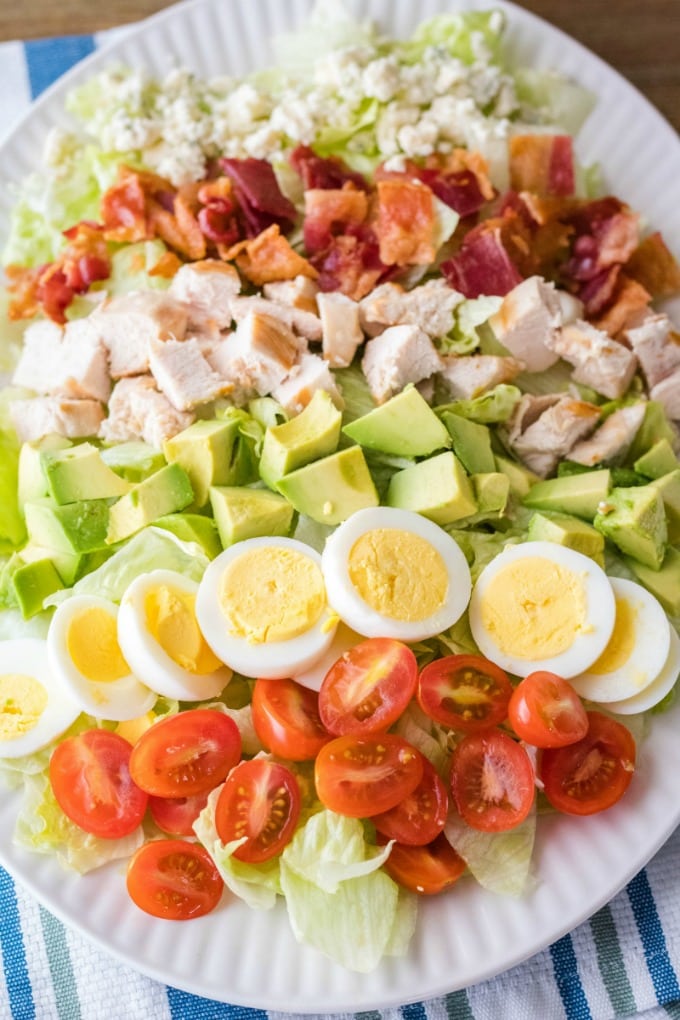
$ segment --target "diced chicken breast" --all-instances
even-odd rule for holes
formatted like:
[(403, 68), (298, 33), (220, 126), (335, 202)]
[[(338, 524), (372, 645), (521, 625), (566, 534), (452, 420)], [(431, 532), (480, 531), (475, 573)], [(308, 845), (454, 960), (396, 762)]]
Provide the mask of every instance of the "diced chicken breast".
[(674, 372), (667, 376), (655, 385), (650, 391), (650, 398), (661, 403), (664, 407), (667, 415), (673, 421), (680, 422), (680, 369), (676, 369)]
[(328, 364), (322, 357), (311, 353), (302, 354), (299, 364), (294, 365), (289, 374), (272, 392), (272, 396), (280, 403), (290, 416), (294, 416), (301, 412), (307, 405), (317, 390), (325, 390), (331, 397), (336, 406), (341, 409), (345, 406)]
[(528, 372), (541, 372), (555, 364), (559, 356), (552, 350), (551, 343), (561, 324), (563, 315), (561, 300), (553, 285), (544, 281), (541, 277), (533, 276), (524, 280), (505, 295), (498, 311), (490, 317), (489, 323), (499, 341), (513, 355), (524, 364)]
[(165, 395), (176, 409), (185, 411), (214, 400), (229, 389), (229, 384), (213, 370), (201, 351), (199, 343), (195, 338), (182, 341), (151, 341), (149, 362), (151, 371), (158, 387)]
[(562, 290), (556, 290), (561, 309), (561, 317), (562, 325), (573, 322), (578, 319), (582, 319), (584, 314), (585, 306), (582, 300), (566, 291)]
[(408, 383), (416, 383), (429, 378), (441, 369), (442, 361), (428, 334), (415, 325), (400, 325), (389, 327), (367, 343), (361, 364), (371, 392), (376, 402), (381, 403), (402, 389)]
[(111, 390), (111, 380), (109, 375), (107, 353), (89, 317), (67, 323), (64, 328), (51, 321), (39, 321), (29, 326), (24, 333), (24, 345), (13, 378), (14, 384), (45, 394), (58, 394), (75, 399), (92, 399), (106, 402)]
[(322, 328), (319, 316), (308, 311), (257, 295), (251, 296), (241, 296), (234, 298), (231, 305), (233, 318), (238, 324), (251, 313), (256, 313), (277, 319), (298, 335), (309, 341), (320, 341), (322, 337)]
[(190, 412), (177, 410), (163, 393), (158, 390), (154, 379), (149, 375), (121, 379), (114, 387), (108, 407), (108, 416), (101, 424), (98, 435), (107, 442), (117, 442), (140, 438), (157, 449), (161, 449), (164, 441), (174, 436), (194, 422), (196, 416)]
[(322, 355), (331, 367), (338, 368), (350, 365), (359, 347), (364, 342), (364, 335), (360, 325), (359, 303), (339, 292), (319, 293), (317, 301), (322, 325)]
[(182, 265), (174, 276), (167, 291), (169, 295), (187, 306), (189, 327), (208, 333), (228, 328), (232, 320), (231, 300), (241, 292), (241, 279), (236, 269), (230, 264), (217, 259), (206, 259)]
[(515, 437), (510, 442), (514, 451), (527, 466), (541, 477), (546, 477), (552, 473), (559, 462), (578, 441), (592, 432), (600, 418), (600, 410), (593, 404), (575, 399), (569, 395), (564, 395), (541, 412), (537, 418), (517, 435), (511, 424), (510, 435)]
[(522, 365), (514, 358), (489, 355), (473, 355), (469, 356), (442, 356), (443, 366), (440, 371), (440, 377), (444, 382), (452, 397), (459, 399), (471, 399), (489, 390), (498, 384), (511, 382), (522, 369)]
[(537, 395), (526, 393), (520, 399), (508, 424), (508, 440), (512, 447), (516, 440), (548, 409), (554, 406), (562, 398), (562, 394), (541, 394)]
[(221, 344), (215, 353), (209, 357), (209, 363), (216, 373), (239, 390), (252, 391), (260, 395), (267, 395), (283, 382), (300, 356), (300, 341), (280, 319), (252, 311), (241, 321), (233, 334)]
[(318, 311), (317, 306), (317, 296), (319, 292), (318, 284), (312, 279), (306, 276), (298, 275), (293, 279), (264, 283), (263, 291), (266, 298), (316, 315)]
[(417, 325), (432, 338), (444, 336), (452, 329), (454, 309), (464, 300), (463, 295), (451, 288), (444, 279), (434, 279), (408, 290), (397, 284), (388, 282), (378, 286), (360, 301), (361, 324), (367, 334), (375, 336), (387, 326), (406, 324)]
[(627, 390), (637, 369), (637, 358), (628, 348), (584, 320), (577, 320), (564, 326), (551, 337), (550, 344), (553, 351), (573, 366), (572, 378), (576, 382), (589, 387), (612, 400), (621, 397)]
[(649, 389), (653, 388), (680, 366), (680, 335), (674, 332), (671, 321), (666, 314), (649, 313), (639, 317), (635, 324), (624, 331), (624, 338), (630, 345), (637, 358)]
[(577, 442), (567, 453), (567, 459), (590, 467), (600, 464), (616, 463), (624, 458), (633, 441), (645, 415), (645, 403), (641, 402), (620, 408), (613, 412), (589, 438)]
[(186, 305), (163, 292), (153, 291), (139, 291), (117, 296), (105, 303), (92, 314), (90, 319), (108, 351), (110, 374), (114, 379), (147, 373), (149, 365), (149, 344), (151, 340), (183, 339), (187, 329), (188, 314)]
[(33, 442), (53, 433), (72, 439), (96, 436), (105, 413), (101, 402), (89, 399), (77, 400), (54, 395), (13, 401), (10, 407), (11, 418), (19, 440), (23, 442)]

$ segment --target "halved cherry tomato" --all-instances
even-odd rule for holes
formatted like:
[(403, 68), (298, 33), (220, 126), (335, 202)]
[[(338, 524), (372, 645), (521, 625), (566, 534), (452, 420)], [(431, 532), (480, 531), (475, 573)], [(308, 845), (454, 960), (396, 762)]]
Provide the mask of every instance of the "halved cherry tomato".
[(246, 841), (234, 851), (234, 857), (242, 861), (257, 863), (269, 859), (281, 851), (293, 835), (300, 813), (300, 792), (296, 777), (286, 766), (266, 759), (254, 759), (240, 762), (230, 773), (219, 795), (215, 811), (215, 824), (221, 840), (226, 843), (246, 837)]
[(367, 818), (394, 807), (414, 790), (422, 778), (424, 757), (411, 745), (396, 734), (348, 735), (336, 738), (322, 748), (315, 762), (315, 778), (317, 793), (323, 804), (331, 810), (347, 816)]
[(433, 661), (423, 669), (418, 679), (417, 698), (420, 707), (430, 718), (451, 728), (466, 733), (480, 732), (503, 722), (507, 716), (508, 705), (512, 692), (512, 686), (506, 673), (499, 667), (480, 655), (450, 655)]
[[(466, 869), (466, 862), (456, 853), (442, 832), (429, 844), (422, 846), (406, 845), (398, 842), (393, 845), (390, 855), (384, 865), (386, 871), (396, 882), (413, 892), (423, 895), (437, 894), (454, 884)], [(383, 836), (378, 842), (385, 841)]]
[(208, 792), (222, 782), (241, 756), (241, 737), (237, 726), (229, 716), (216, 710), (206, 709), (194, 709), (162, 719), (145, 731), (134, 746), (130, 761), (130, 771), (135, 782), (147, 793), (163, 797), (188, 797)]
[(578, 694), (570, 683), (558, 675), (545, 671), (537, 671), (526, 676), (514, 689), (508, 708), (508, 717), (517, 737), (538, 748), (562, 747), (573, 743), (583, 738), (588, 730), (587, 714)]
[(451, 767), (451, 787), (455, 803), (461, 817), (473, 828), (489, 832), (503, 831), (515, 827), (527, 817), (534, 801), (535, 783), (534, 771), (530, 758), (522, 746), (498, 728), (478, 734), (470, 734), (463, 738), (454, 750)]
[(319, 694), (319, 711), (323, 723), (330, 732), (339, 736), (352, 733), (363, 734), (384, 731), (400, 716), (415, 693), (417, 678), (417, 663), (414, 653), (402, 642), (386, 638), (372, 638), (362, 642), (347, 651), (330, 669), (323, 680)]
[(289, 679), (258, 679), (255, 684), (252, 697), (252, 720), (257, 735), (266, 748), (275, 754), (293, 761), (311, 760), (315, 758), (322, 746), (332, 738), (320, 719), (317, 693)]
[(555, 808), (563, 812), (576, 815), (592, 814), (610, 807), (620, 799), (630, 784), (635, 767), (636, 751), (635, 741), (629, 730), (619, 722), (599, 712), (588, 712), (588, 730), (586, 736), (579, 741), (563, 748), (545, 749), (539, 757), (539, 773), (548, 799)]
[(50, 782), (57, 802), (67, 816), (85, 831), (102, 838), (113, 839), (120, 838), (133, 832), (141, 822), (146, 810), (148, 798), (146, 793), (135, 784), (130, 772), (131, 745), (119, 735), (102, 729), (92, 729), (65, 740), (57, 746), (51, 757), (49, 769)]
[(370, 818), (378, 832), (403, 844), (421, 846), (431, 843), (444, 828), (448, 811), (448, 794), (446, 786), (429, 761), (423, 757), (423, 772), (421, 780), (414, 790), (404, 798), (393, 808)]
[(138, 907), (153, 916), (171, 920), (185, 920), (209, 913), (219, 902), (223, 889), (223, 881), (210, 855), (200, 844), (177, 839), (150, 841), (139, 848), (129, 862), (127, 874), (127, 887), (129, 895)]
[(194, 836), (193, 823), (206, 805), (208, 798), (208, 792), (189, 797), (173, 798), (150, 796), (148, 802), (151, 815), (155, 823), (166, 833), (178, 836)]

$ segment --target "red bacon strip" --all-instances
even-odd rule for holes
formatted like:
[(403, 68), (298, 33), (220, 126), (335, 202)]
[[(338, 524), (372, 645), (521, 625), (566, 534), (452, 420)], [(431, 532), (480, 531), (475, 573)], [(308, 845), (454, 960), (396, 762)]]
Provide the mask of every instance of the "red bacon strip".
[(368, 191), (369, 187), (364, 177), (359, 173), (350, 169), (340, 158), (334, 156), (328, 157), (322, 157), (316, 154), (310, 146), (298, 145), (291, 154), (290, 163), (297, 173), (301, 176), (305, 190), (314, 189), (342, 189), (348, 182), (358, 189)]
[(536, 135), (519, 135), (511, 137), (509, 147), (511, 188), (517, 191), (529, 191), (543, 195), (566, 196), (573, 195), (575, 187), (574, 163), (571, 137), (566, 135), (556, 135), (538, 134)]
[(242, 159), (224, 158), (219, 161), (220, 165), (231, 180), (243, 220), (246, 236), (252, 238), (272, 225), (277, 224), (284, 233), (291, 229), (297, 217), (296, 209), (292, 202), (283, 195), (271, 164), (267, 160), (251, 158)]

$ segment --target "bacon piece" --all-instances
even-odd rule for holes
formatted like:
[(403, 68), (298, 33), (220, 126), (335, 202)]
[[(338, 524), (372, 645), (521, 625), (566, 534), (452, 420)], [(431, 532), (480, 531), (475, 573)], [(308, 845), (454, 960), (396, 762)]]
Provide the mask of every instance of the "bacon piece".
[(655, 298), (670, 297), (680, 292), (680, 266), (663, 239), (662, 234), (658, 231), (647, 236), (634, 251), (626, 263), (626, 272), (651, 294)]
[(522, 281), (522, 276), (512, 258), (503, 237), (503, 224), (501, 219), (482, 224), (468, 233), (458, 254), (441, 265), (441, 270), (451, 286), (469, 298), (475, 298), (481, 295), (495, 295), (504, 296)]
[(381, 261), (387, 265), (428, 265), (434, 261), (436, 250), (434, 242), (434, 229), (435, 221), (432, 191), (426, 185), (406, 180), (386, 179), (377, 182), (377, 213), (375, 227)]
[(318, 283), (322, 291), (339, 291), (355, 300), (359, 300), (371, 291), (379, 281), (383, 280), (390, 274), (390, 267), (385, 266), (380, 259), (378, 242), (371, 228), (365, 225), (361, 225), (350, 232), (334, 237), (331, 247), (315, 259), (314, 264), (319, 271)]
[(146, 194), (139, 174), (122, 165), (118, 172), (118, 180), (103, 194), (100, 204), (100, 212), (106, 237), (112, 241), (126, 241), (132, 243), (137, 241), (149, 239), (149, 229), (146, 208)]
[(316, 278), (317, 272), (310, 262), (295, 251), (286, 238), (281, 235), (278, 224), (273, 224), (254, 238), (240, 242), (229, 250), (226, 255), (228, 261), (235, 260), (239, 269), (244, 276), (257, 286), (273, 281), (290, 280), (299, 275)]
[(524, 190), (544, 195), (567, 196), (573, 195), (575, 186), (573, 154), (571, 137), (567, 135), (556, 135), (538, 134), (536, 135), (515, 135), (510, 140), (509, 147), (511, 187), (519, 192)]
[(563, 268), (562, 274), (565, 282), (585, 304), (587, 316), (599, 316), (612, 302), (616, 293), (617, 281), (622, 265), (626, 263), (639, 243), (639, 218), (615, 197), (609, 196), (601, 199), (579, 204), (567, 218), (575, 230), (571, 256)]
[(643, 310), (647, 308), (652, 298), (649, 292), (636, 280), (631, 278), (625, 272), (620, 272), (617, 277), (609, 305), (601, 316), (590, 319), (596, 327), (614, 337), (623, 331)]
[(334, 236), (345, 232), (348, 226), (357, 226), (365, 221), (368, 211), (368, 200), (365, 192), (357, 189), (351, 184), (339, 189), (310, 189), (305, 192), (305, 215), (303, 227), (305, 247), (311, 255), (328, 248)]
[(254, 238), (273, 224), (277, 224), (285, 232), (293, 226), (297, 215), (295, 207), (291, 201), (285, 197), (281, 191), (272, 166), (267, 160), (249, 157), (244, 159), (224, 158), (219, 161), (221, 167), (231, 180), (242, 216), (247, 237)]
[(368, 191), (368, 185), (363, 175), (350, 169), (338, 156), (322, 157), (316, 154), (311, 147), (300, 144), (294, 149), (290, 157), (290, 162), (295, 171), (301, 176), (305, 190), (314, 189), (342, 189), (346, 183), (350, 183), (360, 190)]

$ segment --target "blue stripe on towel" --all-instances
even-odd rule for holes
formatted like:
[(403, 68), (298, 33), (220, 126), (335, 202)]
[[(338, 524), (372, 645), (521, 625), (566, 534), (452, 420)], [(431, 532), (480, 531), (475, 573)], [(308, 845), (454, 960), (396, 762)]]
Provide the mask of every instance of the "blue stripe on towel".
[(77, 62), (87, 56), (95, 50), (95, 41), (92, 35), (80, 35), (49, 39), (32, 40), (24, 43), (32, 99), (37, 96)]
[(28, 974), (24, 941), (20, 922), (18, 906), (14, 884), (6, 871), (0, 867), (0, 902), (2, 906), (0, 913), (0, 942), (2, 946), (2, 957), (5, 981), (9, 998), (12, 1020), (34, 1020), (36, 1014), (31, 984)]
[(680, 998), (680, 988), (677, 977), (670, 960), (663, 930), (647, 875), (643, 869), (627, 886), (627, 891), (643, 947), (648, 970), (650, 974), (659, 1003), (663, 1004)]
[(556, 981), (565, 1011), (567, 1020), (592, 1020), (591, 1014), (578, 971), (578, 965), (571, 935), (567, 935), (550, 946), (550, 954), (552, 959)]

